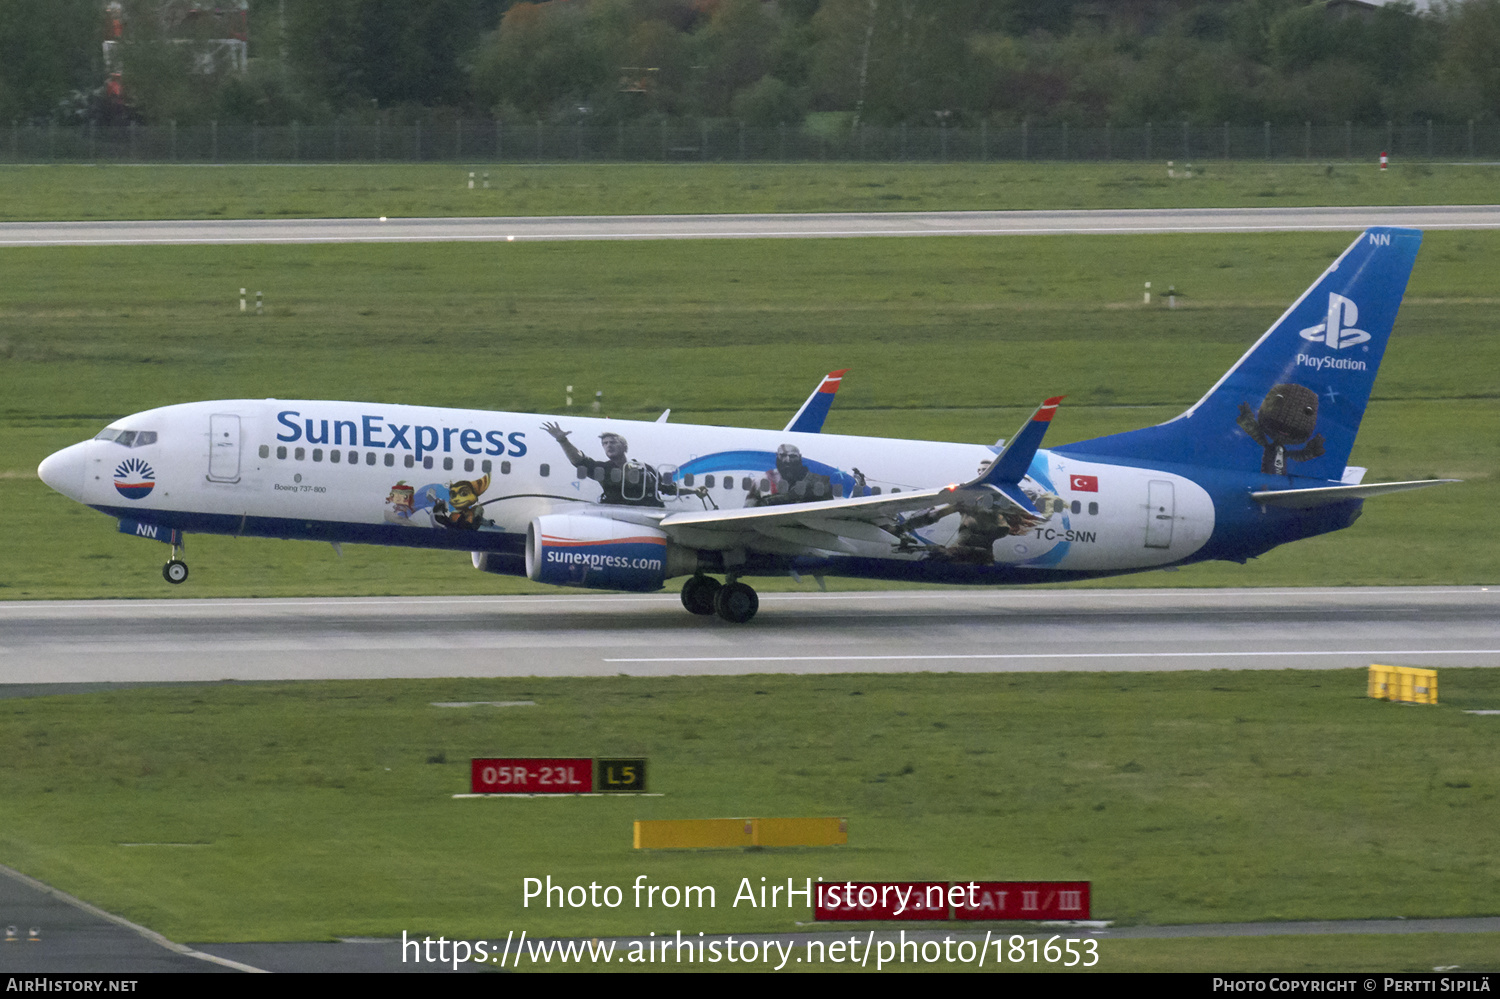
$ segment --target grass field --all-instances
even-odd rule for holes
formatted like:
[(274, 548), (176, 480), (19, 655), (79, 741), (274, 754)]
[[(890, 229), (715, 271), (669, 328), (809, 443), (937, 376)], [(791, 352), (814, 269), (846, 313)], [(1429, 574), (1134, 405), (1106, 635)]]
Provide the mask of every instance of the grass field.
[[(1129, 923), (1496, 915), (1497, 720), (1462, 710), (1500, 707), (1500, 676), (1489, 670), (1444, 670), (1442, 707), (1405, 708), (1366, 700), (1358, 672), (413, 681), (195, 686), (0, 701), (0, 861), (180, 940), (308, 939), (410, 933), (493, 939), (512, 929), (541, 934), (790, 929), (790, 917), (728, 906), (739, 878), (1089, 878), (1097, 916)], [(1350, 241), (1351, 234), (584, 244), (43, 249), (0, 251), (1, 501), (10, 516), (1, 598), (526, 592), (533, 584), (473, 572), (461, 554), (192, 537), (192, 582), (170, 591), (158, 576), (165, 549), (116, 534), (112, 521), (52, 493), (34, 477), (40, 458), (127, 413), (175, 402), (228, 397), (345, 398), (558, 413), (568, 383), (616, 417), (780, 427), (826, 370), (851, 367), (828, 431), (988, 442), (1011, 433), (1044, 394), (1068, 393), (1049, 444), (1160, 422), (1194, 401)], [(471, 197), (460, 171), (447, 167), (0, 168), (0, 218), (235, 217), (1493, 202), (1489, 168), (1222, 167), (1170, 185), (1157, 164), (1101, 167), (507, 167)], [(1210, 565), (1108, 581), (1113, 586), (1495, 582), (1500, 571), (1488, 514), (1500, 501), (1500, 347), (1491, 320), (1500, 301), (1500, 234), (1429, 233), (1353, 458), (1375, 480), (1451, 475), (1467, 483), (1370, 502), (1354, 529), (1279, 549), (1248, 566)], [(1491, 936), (1110, 941), (1100, 970), (1405, 970), (1497, 968)], [(656, 799), (460, 800), (470, 755), (649, 755)], [(803, 813), (848, 815), (852, 842), (837, 851), (631, 851), (632, 818)], [(522, 909), (522, 876), (623, 884), (644, 873), (655, 882), (714, 884), (720, 905), (704, 913)], [(536, 708), (453, 710), (430, 701), (536, 699)], [(1139, 304), (1145, 280), (1180, 292), (1177, 310)], [(238, 288), (266, 292), (266, 317), (238, 313)]]
[[(532, 584), (472, 572), (462, 555), (349, 547), (341, 560), (326, 545), (193, 537), (191, 584), (169, 592), (158, 576), (164, 549), (116, 534), (112, 522), (50, 492), (33, 473), (40, 458), (124, 414), (174, 402), (227, 397), (340, 398), (558, 413), (568, 383), (581, 401), (602, 389), (608, 416), (651, 419), (670, 406), (674, 421), (781, 427), (826, 370), (852, 368), (827, 425), (829, 432), (986, 442), (1011, 434), (1043, 395), (1069, 395), (1048, 436), (1053, 444), (1154, 423), (1180, 412), (1210, 386), (1349, 241), (1348, 234), (1043, 237), (296, 247), (74, 248), (0, 251), (8, 280), (0, 290), (0, 361), (7, 375), (0, 425), (10, 441), (0, 460), (0, 501), (10, 513), (12, 570), (0, 584), (3, 597), (525, 592)], [(1500, 345), (1491, 323), (1500, 295), (1500, 236), (1489, 233), (1429, 233), (1352, 461), (1371, 467), (1370, 479), (1461, 477), (1465, 484), (1370, 503), (1355, 529), (1278, 550), (1249, 566), (1211, 565), (1112, 581), (1110, 585), (1212, 585), (1495, 582), (1500, 565), (1494, 546), (1474, 543), (1474, 528), (1500, 500)], [(1177, 310), (1140, 304), (1143, 280), (1180, 290)], [(266, 292), (267, 316), (238, 313), (239, 287)]]
[[(0, 221), (187, 218), (388, 217), (1135, 208), (1277, 207), (1281, 206), (1494, 204), (1500, 165), (1397, 163), (1383, 174), (1374, 163), (1208, 162), (1190, 179), (1168, 177), (1165, 161), (1148, 163), (830, 164), (745, 165), (577, 164), (282, 165), (182, 166), (61, 165), (0, 167)], [(470, 171), (489, 176), (492, 187), (467, 188)]]
[[(1128, 924), (1494, 914), (1500, 907), (1492, 833), (1500, 791), (1495, 721), (1463, 710), (1500, 707), (1500, 673), (1446, 669), (1440, 707), (1398, 706), (1366, 699), (1362, 671), (463, 680), (207, 685), (0, 701), (0, 784), (6, 805), (0, 860), (179, 940), (321, 939), (415, 933), (481, 940), (524, 928), (532, 935), (789, 931), (808, 914), (732, 905), (739, 880), (1090, 879), (1096, 917)], [(509, 755), (646, 755), (657, 798), (464, 799), (470, 756)], [(849, 817), (847, 848), (637, 852), (630, 848), (634, 818), (802, 814)], [(525, 908), (521, 878), (551, 875), (556, 883), (629, 885), (642, 873), (651, 884), (713, 885), (717, 905), (699, 910)], [(1201, 946), (1211, 967), (1244, 945), (1257, 948), (1252, 967), (1292, 968), (1258, 943), (1132, 942), (1140, 967)], [(1294, 961), (1348, 968), (1336, 947), (1303, 940)], [(534, 708), (438, 708), (430, 701), (536, 700)], [(1447, 941), (1404, 952), (1439, 964)]]

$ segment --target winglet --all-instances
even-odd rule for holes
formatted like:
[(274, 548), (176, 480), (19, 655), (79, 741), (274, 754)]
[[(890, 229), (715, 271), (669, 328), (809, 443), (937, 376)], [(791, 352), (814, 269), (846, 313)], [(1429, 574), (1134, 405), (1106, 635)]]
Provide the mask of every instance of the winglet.
[(1025, 475), (1040, 445), (1044, 435), (1064, 395), (1047, 399), (1034, 413), (1030, 419), (1015, 435), (980, 477), (972, 483), (999, 486), (1018, 483)]
[(828, 373), (786, 426), (783, 432), (797, 432), (816, 433), (820, 432), (842, 379), (849, 369), (842, 369)]

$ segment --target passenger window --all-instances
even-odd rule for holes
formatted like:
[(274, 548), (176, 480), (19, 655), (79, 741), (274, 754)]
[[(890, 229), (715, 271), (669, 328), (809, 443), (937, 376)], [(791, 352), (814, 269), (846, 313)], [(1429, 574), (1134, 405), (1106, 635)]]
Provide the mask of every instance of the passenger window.
[(319, 448), (314, 448), (312, 452), (312, 460), (315, 462), (321, 462), (323, 459), (323, 451)]
[(705, 487), (711, 489), (715, 487), (716, 483), (716, 477), (711, 474), (707, 474), (704, 479)]
[(340, 463), (341, 457), (341, 451), (334, 449), (329, 450), (329, 459), (330, 463)]
[(881, 495), (881, 487), (876, 486), (871, 488), (871, 495)]
[(433, 467), (433, 458), (430, 456), (424, 456), (423, 461), (423, 468), (430, 471)]
[(894, 487), (889, 491), (893, 494), (899, 494), (901, 491), (899, 487)]
[(589, 471), (586, 465), (578, 465), (576, 468), (576, 475), (577, 479), (582, 480), (589, 477), (588, 473)]
[(409, 469), (414, 467), (415, 462), (413, 454), (406, 454), (404, 457), (404, 467)]
[(761, 492), (769, 492), (770, 488), (769, 480), (764, 477), (760, 479), (759, 488)]
[(500, 466), (501, 474), (510, 474), (511, 470), (511, 463), (508, 461), (502, 461)]
[(395, 463), (395, 455), (391, 453), (387, 452), (384, 459), (384, 463), (386, 467), (394, 467)]
[(306, 460), (305, 459), (306, 452), (304, 448), (299, 447), (294, 450), (294, 456), (295, 460), (300, 461)]
[(686, 473), (683, 477), (683, 485), (689, 487), (693, 487), (694, 483), (694, 475), (691, 473)]
[(453, 468), (453, 460), (450, 456), (443, 459), (443, 469), (450, 472)]
[(481, 467), (482, 471), (486, 474), (490, 474), (492, 471), (492, 462), (487, 459), (482, 462)]
[(1080, 501), (1075, 500), (1071, 504), (1071, 512), (1074, 514), (1080, 514), (1082, 505)]
[(464, 471), (471, 474), (474, 469), (474, 462), (472, 458), (466, 458), (464, 461)]
[(270, 449), (268, 445), (261, 445), (259, 448), (259, 457), (263, 459), (269, 458)]
[(375, 452), (371, 451), (366, 453), (365, 462), (367, 466), (374, 466), (377, 461), (377, 456)]
[(550, 473), (550, 466), (547, 464), (542, 464), (539, 469), (540, 477), (548, 477)]
[(285, 460), (288, 452), (286, 446), (278, 446), (276, 450), (276, 456), (278, 460)]
[(1091, 502), (1088, 507), (1088, 513), (1091, 515), (1098, 515), (1098, 506), (1097, 502)]
[(591, 478), (596, 481), (602, 483), (605, 478), (605, 472), (604, 468), (595, 465), (590, 474)]
[(742, 478), (741, 487), (744, 491), (748, 492), (752, 489), (753, 483), (752, 479), (747, 476)]
[(350, 450), (347, 455), (348, 463), (352, 465), (358, 464), (359, 458), (359, 452), (352, 450)]
[(622, 471), (619, 467), (611, 467), (609, 470), (609, 481), (616, 484), (621, 483), (623, 478)]

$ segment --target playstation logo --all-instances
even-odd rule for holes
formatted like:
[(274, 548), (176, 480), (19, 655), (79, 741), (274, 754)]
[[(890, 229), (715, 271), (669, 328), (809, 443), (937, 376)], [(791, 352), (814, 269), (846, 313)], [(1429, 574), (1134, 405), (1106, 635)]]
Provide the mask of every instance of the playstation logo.
[(1322, 342), (1332, 349), (1337, 350), (1363, 343), (1371, 339), (1370, 333), (1352, 327), (1358, 320), (1358, 308), (1352, 300), (1337, 294), (1330, 293), (1326, 321), (1322, 324), (1303, 329), (1300, 334), (1303, 339), (1313, 342)]

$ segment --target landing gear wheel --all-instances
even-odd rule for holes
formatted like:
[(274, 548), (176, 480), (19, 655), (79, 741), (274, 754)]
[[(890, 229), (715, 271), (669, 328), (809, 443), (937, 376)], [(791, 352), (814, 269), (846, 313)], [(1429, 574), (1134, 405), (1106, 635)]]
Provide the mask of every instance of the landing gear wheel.
[(714, 611), (723, 619), (731, 623), (742, 624), (753, 618), (758, 609), (758, 596), (752, 587), (739, 582), (733, 582), (720, 587), (714, 595)]
[(162, 574), (164, 579), (171, 584), (180, 584), (188, 578), (189, 570), (186, 563), (176, 559), (172, 559), (163, 566)]
[(696, 575), (689, 578), (682, 587), (681, 598), (684, 607), (690, 612), (696, 615), (711, 615), (715, 613), (715, 595), (722, 588), (722, 584), (717, 580), (707, 576)]

